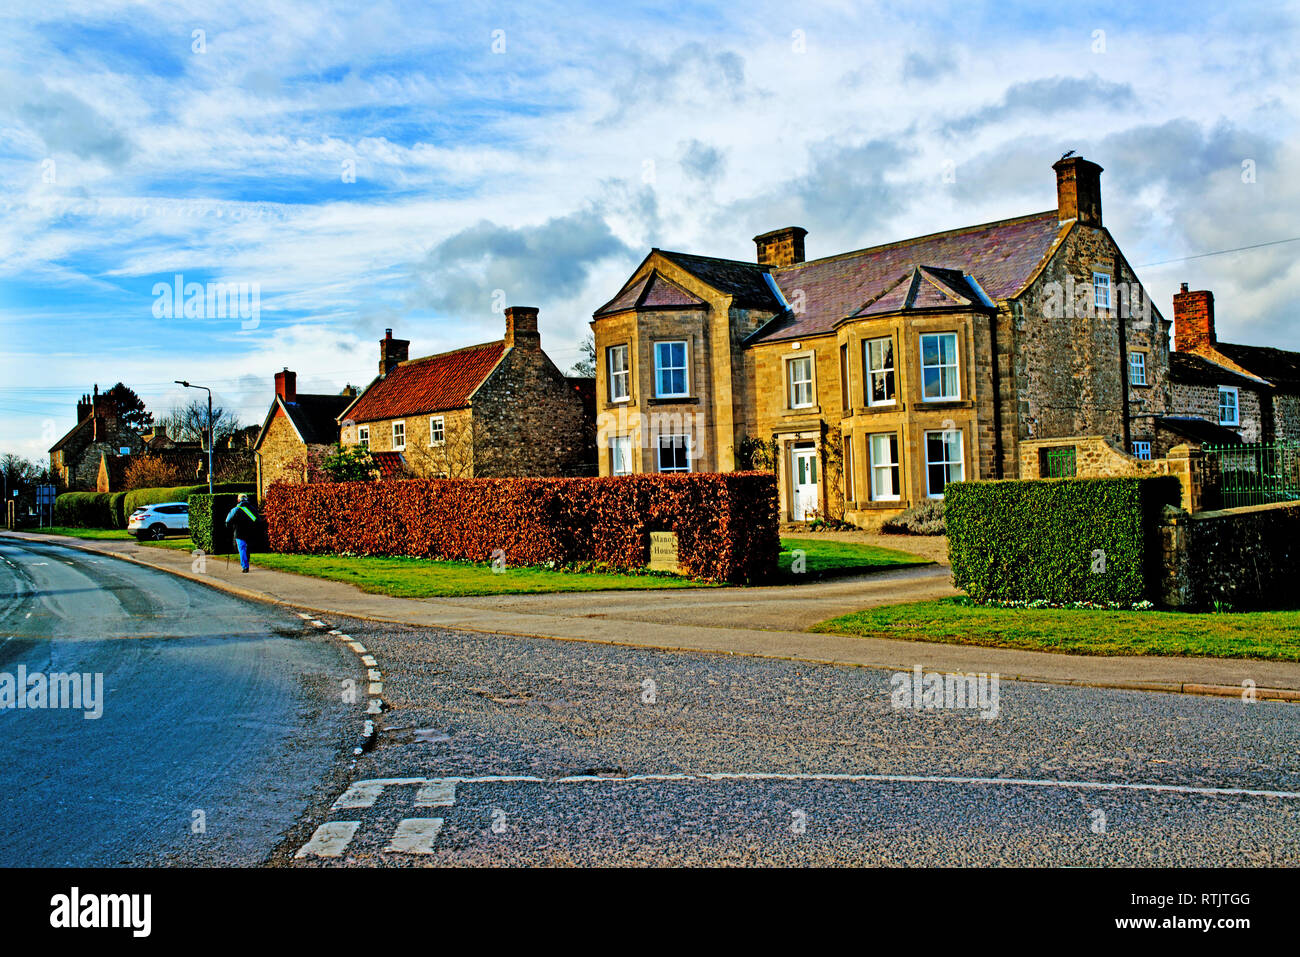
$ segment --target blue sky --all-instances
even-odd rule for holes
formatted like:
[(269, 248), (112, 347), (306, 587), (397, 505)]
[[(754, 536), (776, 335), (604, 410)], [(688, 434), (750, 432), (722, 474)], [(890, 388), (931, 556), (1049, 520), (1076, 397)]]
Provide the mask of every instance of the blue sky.
[[(753, 234), (793, 223), (807, 227), (810, 258), (1055, 206), (1052, 162), (1069, 148), (1102, 164), (1105, 221), (1165, 313), (1179, 281), (1215, 291), (1223, 339), (1300, 349), (1300, 327), (1292, 304), (1300, 242), (1189, 260), (1190, 256), (1300, 235), (1296, 6), (1276, 4), (736, 4), (122, 3), (18, 3), (0, 15), (0, 289), (0, 449), (38, 458), (73, 423), (77, 395), (123, 379), (161, 413), (184, 399), (171, 380), (205, 382), (248, 423), (262, 419), (276, 369), (294, 368), (302, 391), (332, 391), (371, 380), (386, 326), (422, 355), (500, 336), (500, 302), (540, 306), (543, 345), (562, 368), (575, 362), (589, 319), (653, 245), (751, 260)], [(260, 310), (255, 328), (234, 318), (156, 317), (154, 287), (180, 273), (186, 282), (256, 283)]]

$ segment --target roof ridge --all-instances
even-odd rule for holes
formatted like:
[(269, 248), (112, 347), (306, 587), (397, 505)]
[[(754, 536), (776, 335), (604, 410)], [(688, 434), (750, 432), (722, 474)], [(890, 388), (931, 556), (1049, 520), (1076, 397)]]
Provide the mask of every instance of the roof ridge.
[(413, 359), (404, 360), (398, 363), (397, 368), (409, 366), (466, 352), (497, 346), (504, 346), (504, 339), (499, 339), (478, 344), (420, 357)]
[(769, 271), (769, 267), (750, 261), (733, 259), (679, 251), (662, 249), (654, 246), (651, 252), (658, 252), (662, 255), (670, 256), (684, 256), (692, 258), (745, 266), (761, 272)]
[[(808, 265), (829, 262), (893, 248), (898, 248), (911, 244), (940, 237), (951, 236), (982, 229), (1040, 218), (1049, 214), (1056, 214), (1058, 210), (1052, 209), (1015, 217), (1011, 217), (968, 226), (949, 229), (882, 244), (857, 249), (788, 266), (772, 267), (777, 271), (786, 271), (798, 269)], [(932, 268), (950, 268), (936, 266)]]

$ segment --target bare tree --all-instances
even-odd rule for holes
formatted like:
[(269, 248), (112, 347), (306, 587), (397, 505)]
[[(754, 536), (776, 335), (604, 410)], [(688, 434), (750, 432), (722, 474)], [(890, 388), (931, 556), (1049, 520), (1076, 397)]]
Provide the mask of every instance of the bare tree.
[[(196, 399), (186, 405), (174, 408), (163, 417), (160, 424), (165, 425), (169, 437), (178, 442), (202, 442), (206, 448), (206, 436), (208, 421), (208, 409), (206, 399)], [(212, 410), (213, 429), (218, 446), (240, 430), (241, 426), (235, 414), (215, 405)]]
[(589, 333), (579, 346), (582, 357), (573, 365), (568, 374), (577, 377), (594, 377), (596, 373), (596, 353), (593, 333)]

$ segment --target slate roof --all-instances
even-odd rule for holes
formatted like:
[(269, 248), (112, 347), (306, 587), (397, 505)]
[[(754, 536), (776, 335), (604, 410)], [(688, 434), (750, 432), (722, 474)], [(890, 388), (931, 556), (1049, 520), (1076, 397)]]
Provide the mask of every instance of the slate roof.
[(594, 313), (595, 317), (632, 309), (659, 309), (706, 308), (705, 302), (653, 270)]
[[(878, 303), (904, 280), (917, 281), (916, 270), (927, 284), (899, 291), (899, 302), (914, 292), (911, 308), (941, 305), (941, 299), (956, 296), (982, 303), (979, 289), (994, 302), (1017, 294), (1041, 266), (1070, 224), (1061, 225), (1056, 209), (1032, 215), (938, 233), (772, 270), (772, 276), (788, 302), (796, 289), (803, 291), (804, 310), (800, 315), (787, 312), (751, 336), (749, 342), (774, 341), (827, 333), (841, 320)], [(869, 314), (881, 314), (885, 306), (879, 306)]]
[(1227, 444), (1240, 444), (1242, 440), (1240, 435), (1234, 430), (1202, 418), (1187, 416), (1162, 416), (1155, 419), (1157, 426), (1200, 444), (1222, 445)]
[(354, 396), (298, 393), (294, 402), (285, 402), (277, 396), (273, 401), (253, 446), (258, 448), (278, 409), (282, 407), (291, 422), (306, 444), (331, 445), (338, 441), (338, 428), (337, 417), (353, 400)]
[(347, 419), (360, 423), (463, 408), (469, 405), (470, 397), (497, 365), (505, 351), (504, 341), (499, 340), (436, 355), (402, 362), (386, 375), (376, 379), (347, 412)]
[(895, 281), (846, 318), (864, 318), (907, 311), (952, 308), (990, 308), (979, 292), (961, 271), (922, 266), (916, 266)]
[(755, 263), (695, 255), (671, 251), (655, 249), (660, 255), (684, 269), (714, 288), (733, 297), (733, 305), (743, 308), (756, 308), (777, 311), (783, 307), (772, 291), (765, 277), (768, 268)]
[(1175, 383), (1203, 385), (1230, 385), (1258, 390), (1267, 388), (1266, 384), (1243, 376), (1234, 370), (1219, 365), (1197, 354), (1177, 351), (1170, 351), (1170, 378)]
[(73, 438), (78, 436), (82, 431), (93, 427), (94, 415), (89, 415), (71, 429), (54, 444), (48, 451), (52, 453), (60, 450), (70, 443)]
[(1224, 343), (1220, 342), (1214, 346), (1221, 353), (1253, 374), (1268, 380), (1284, 392), (1300, 393), (1300, 353), (1275, 348)]

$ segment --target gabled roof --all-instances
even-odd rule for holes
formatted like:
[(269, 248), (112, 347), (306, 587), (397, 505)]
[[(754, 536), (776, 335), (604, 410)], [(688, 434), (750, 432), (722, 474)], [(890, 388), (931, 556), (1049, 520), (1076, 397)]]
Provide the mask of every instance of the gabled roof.
[(254, 449), (259, 447), (278, 410), (282, 410), (299, 436), (305, 444), (331, 445), (338, 441), (338, 428), (337, 417), (353, 400), (353, 396), (298, 393), (294, 402), (286, 402), (278, 394), (273, 400), (263, 424), (253, 444)]
[(93, 428), (94, 415), (90, 415), (83, 419), (56, 442), (48, 451), (52, 453), (60, 450), (70, 443), (73, 438), (77, 436), (84, 430)]
[(596, 317), (633, 309), (662, 309), (705, 308), (707, 303), (655, 271), (651, 271), (644, 276), (594, 313)]
[(962, 271), (925, 266), (914, 266), (911, 270), (883, 289), (875, 296), (846, 318), (863, 318), (897, 313), (938, 309), (965, 308), (986, 309), (990, 308), (978, 291)]
[(743, 308), (756, 308), (777, 311), (784, 307), (771, 290), (765, 277), (769, 268), (755, 263), (695, 255), (655, 249), (659, 254), (719, 291), (733, 296), (733, 305)]
[(1283, 391), (1291, 393), (1300, 393), (1300, 353), (1275, 348), (1225, 343), (1219, 342), (1214, 347), (1223, 355), (1255, 375), (1265, 379)]
[[(951, 307), (962, 297), (985, 308), (984, 297), (995, 302), (1016, 296), (1039, 270), (1073, 223), (1061, 223), (1056, 209), (1036, 214), (944, 232), (770, 270), (770, 274), (788, 301), (796, 289), (802, 291), (803, 309), (800, 313), (787, 312), (751, 336), (751, 342), (780, 340), (829, 333), (839, 321), (881, 302), (870, 314), (905, 303), (913, 293), (921, 298), (910, 298), (914, 308), (934, 307), (947, 298)], [(884, 297), (905, 279), (916, 284), (885, 303)]]
[(1234, 430), (1202, 418), (1189, 416), (1162, 416), (1155, 419), (1157, 427), (1165, 429), (1199, 444), (1221, 445), (1228, 444), (1240, 444), (1242, 440), (1240, 435)]
[(1174, 383), (1204, 385), (1230, 385), (1258, 390), (1268, 388), (1265, 383), (1248, 378), (1231, 369), (1217, 364), (1199, 354), (1175, 351), (1170, 351), (1170, 378)]
[(400, 363), (386, 375), (376, 379), (346, 411), (348, 420), (360, 423), (463, 408), (469, 405), (473, 394), (498, 364), (505, 352), (505, 342), (501, 340)]

